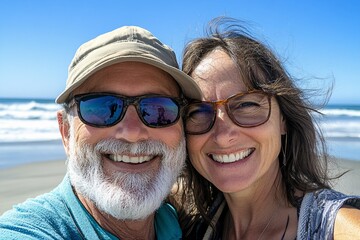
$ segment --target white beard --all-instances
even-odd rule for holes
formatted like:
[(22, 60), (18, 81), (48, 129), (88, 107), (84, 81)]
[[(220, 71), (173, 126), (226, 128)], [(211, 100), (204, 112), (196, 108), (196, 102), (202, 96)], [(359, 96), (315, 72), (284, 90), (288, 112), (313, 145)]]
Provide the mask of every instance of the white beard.
[[(99, 210), (112, 216), (120, 220), (139, 220), (145, 218), (156, 211), (170, 192), (173, 185), (184, 166), (186, 156), (185, 143), (185, 139), (183, 138), (176, 149), (171, 149), (161, 142), (152, 140), (137, 142), (139, 143), (129, 143), (113, 139), (101, 141), (94, 146), (82, 143), (77, 143), (74, 137), (74, 130), (71, 126), (69, 145), (70, 152), (68, 160), (68, 173), (72, 184), (75, 188), (77, 192), (93, 202)], [(101, 162), (101, 153), (105, 153), (110, 154), (145, 154), (162, 156), (160, 167), (159, 171), (154, 171), (142, 173), (117, 172), (105, 177)]]

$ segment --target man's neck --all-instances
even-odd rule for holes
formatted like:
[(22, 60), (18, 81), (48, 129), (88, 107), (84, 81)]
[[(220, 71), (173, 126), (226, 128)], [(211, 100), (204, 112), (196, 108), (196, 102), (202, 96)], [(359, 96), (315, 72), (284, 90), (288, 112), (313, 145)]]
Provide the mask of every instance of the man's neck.
[(77, 197), (86, 209), (93, 217), (102, 228), (114, 235), (120, 239), (156, 239), (156, 235), (154, 225), (154, 214), (153, 214), (142, 220), (121, 220), (117, 219), (110, 215), (102, 212), (96, 207), (94, 203), (81, 195), (77, 193)]

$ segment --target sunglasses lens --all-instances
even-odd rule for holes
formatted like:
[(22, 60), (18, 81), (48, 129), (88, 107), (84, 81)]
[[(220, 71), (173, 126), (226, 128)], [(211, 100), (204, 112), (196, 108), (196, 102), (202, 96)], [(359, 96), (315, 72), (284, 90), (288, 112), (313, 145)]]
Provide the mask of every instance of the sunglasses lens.
[(252, 93), (241, 96), (236, 96), (228, 100), (228, 104), (229, 114), (232, 114), (231, 118), (240, 126), (245, 127), (252, 127), (260, 125), (264, 123), (268, 120), (270, 112), (270, 106), (268, 96), (262, 93)]
[(103, 126), (108, 126), (113, 124), (118, 121), (122, 112), (123, 108), (123, 100), (119, 99), (118, 97), (105, 95), (103, 96), (99, 96), (93, 95), (95, 96), (89, 96), (81, 98), (79, 102), (79, 108), (80, 116), (87, 124), (100, 127)]
[(192, 134), (197, 134), (204, 133), (210, 130), (210, 129), (213, 124), (215, 118), (215, 114), (213, 106), (211, 103), (201, 102), (197, 103), (189, 104), (186, 110), (185, 125), (185, 129), (187, 133)]
[(175, 101), (170, 98), (166, 97), (144, 97), (139, 102), (139, 106), (138, 110), (140, 111), (141, 117), (146, 125), (152, 127), (162, 127), (170, 125), (174, 123), (178, 120), (179, 116), (179, 106)]

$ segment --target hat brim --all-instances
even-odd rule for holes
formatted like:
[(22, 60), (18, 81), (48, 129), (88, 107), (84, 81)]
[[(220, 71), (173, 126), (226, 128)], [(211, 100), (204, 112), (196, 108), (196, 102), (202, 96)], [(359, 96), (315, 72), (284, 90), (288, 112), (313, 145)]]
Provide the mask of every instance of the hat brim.
[(123, 62), (128, 62), (132, 61), (145, 63), (161, 69), (171, 75), (180, 86), (184, 95), (189, 98), (194, 99), (201, 100), (202, 98), (201, 90), (193, 79), (189, 76), (180, 70), (176, 68), (153, 59), (147, 58), (143, 56), (122, 56), (117, 58), (105, 61), (97, 62), (91, 67), (87, 67), (88, 71), (83, 71), (77, 78), (76, 82), (62, 92), (56, 99), (56, 103), (60, 104), (65, 102), (71, 93), (78, 87), (82, 84), (92, 75), (96, 72), (108, 66)]

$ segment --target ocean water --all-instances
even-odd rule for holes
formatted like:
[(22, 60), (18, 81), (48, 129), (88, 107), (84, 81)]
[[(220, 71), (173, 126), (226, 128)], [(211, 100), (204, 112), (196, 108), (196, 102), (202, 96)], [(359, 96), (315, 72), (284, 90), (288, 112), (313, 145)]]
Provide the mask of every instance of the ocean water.
[(56, 104), (54, 100), (30, 99), (0, 99), (0, 143), (21, 142), (56, 140), (60, 139), (60, 135), (58, 130), (56, 116), (56, 111), (60, 109), (60, 105)]
[(329, 105), (320, 112), (324, 115), (319, 119), (320, 126), (326, 138), (328, 145), (330, 154), (336, 157), (349, 159), (354, 160), (360, 160), (360, 105), (337, 105)]
[[(56, 117), (56, 112), (61, 107), (52, 100), (36, 99), (0, 99), (0, 168), (12, 166), (29, 162), (65, 159), (66, 157), (61, 141), (61, 136), (59, 132)], [(328, 142), (330, 154), (336, 157), (351, 159), (356, 160), (360, 160), (360, 105), (330, 105), (321, 111), (325, 115), (319, 119), (320, 125)]]
[(38, 161), (59, 160), (67, 158), (61, 142), (61, 136), (57, 126), (56, 112), (60, 109), (60, 105), (56, 104), (54, 100), (32, 99), (0, 99), (0, 168), (10, 167), (16, 165)]

